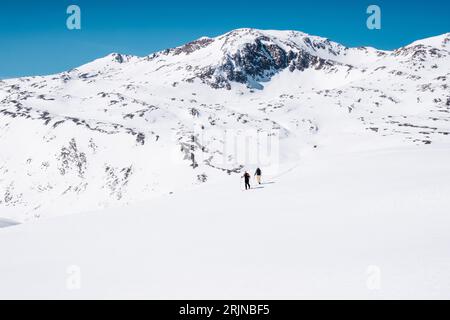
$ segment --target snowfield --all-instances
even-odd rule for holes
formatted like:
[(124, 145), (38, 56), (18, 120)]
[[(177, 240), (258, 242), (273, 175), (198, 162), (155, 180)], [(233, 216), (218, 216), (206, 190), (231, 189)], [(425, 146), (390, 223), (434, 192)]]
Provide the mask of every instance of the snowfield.
[[(266, 177), (260, 188), (248, 192), (238, 189), (239, 179), (229, 179), (221, 183), (205, 185), (194, 191), (165, 196), (157, 200), (120, 209), (80, 214), (43, 220), (1, 230), (0, 298), (99, 298), (206, 299), (357, 298), (450, 298), (449, 212), (450, 202), (449, 196), (450, 154), (448, 148), (426, 148), (410, 147), (402, 149), (384, 149), (354, 153), (329, 154), (325, 151), (305, 157), (297, 167), (277, 177)], [(71, 269), (75, 266), (80, 273), (80, 288), (70, 290)], [(376, 287), (371, 286), (374, 269), (376, 273)]]
[[(188, 299), (399, 298), (450, 299), (450, 54), (450, 33), (419, 41), (394, 51), (383, 51), (372, 48), (348, 48), (330, 40), (296, 31), (271, 31), (239, 29), (215, 38), (201, 38), (186, 45), (141, 57), (113, 54), (61, 74), (0, 80), (0, 298), (184, 298)], [(263, 184), (245, 192), (241, 176), (246, 169), (253, 175), (257, 165), (263, 170)]]

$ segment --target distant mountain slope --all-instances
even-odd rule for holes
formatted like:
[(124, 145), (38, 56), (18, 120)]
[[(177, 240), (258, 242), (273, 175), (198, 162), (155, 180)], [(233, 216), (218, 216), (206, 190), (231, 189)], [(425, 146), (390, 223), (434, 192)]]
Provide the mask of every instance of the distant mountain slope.
[(90, 210), (145, 200), (153, 196), (186, 190), (257, 165), (266, 165), (257, 159), (250, 160), (242, 157), (242, 148), (231, 148), (229, 137), (242, 138), (248, 131), (274, 133), (279, 141), (279, 166), (294, 166), (304, 153), (316, 148), (340, 146), (344, 140), (346, 148), (386, 146), (448, 144), (450, 132), (450, 34), (422, 40), (391, 52), (367, 48), (348, 48), (327, 39), (295, 31), (268, 31), (249, 29), (239, 29), (215, 38), (202, 38), (180, 47), (169, 49), (144, 57), (129, 56), (116, 53), (63, 73), (39, 77), (27, 77), (0, 81), (0, 215), (21, 221), (47, 216)]

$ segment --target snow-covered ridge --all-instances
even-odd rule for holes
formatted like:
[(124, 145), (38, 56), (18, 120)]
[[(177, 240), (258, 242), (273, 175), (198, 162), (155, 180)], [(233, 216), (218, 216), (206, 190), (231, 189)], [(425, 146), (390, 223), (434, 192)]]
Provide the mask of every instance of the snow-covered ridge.
[(419, 41), (395, 51), (382, 51), (367, 47), (349, 48), (327, 39), (295, 31), (269, 31), (250, 29), (238, 29), (214, 38), (204, 37), (176, 48), (169, 49), (144, 57), (138, 57), (114, 53), (74, 69), (54, 75), (3, 80), (0, 84), (0, 199), (1, 216), (23, 221), (65, 213), (84, 211), (142, 201), (152, 197), (194, 188), (201, 184), (226, 178), (257, 164), (242, 159), (238, 150), (228, 150), (224, 132), (231, 130), (236, 138), (243, 136), (245, 131), (266, 132), (277, 131), (280, 135), (280, 167), (295, 165), (305, 152), (321, 148), (340, 146), (344, 149), (363, 148), (371, 149), (381, 146), (448, 144), (450, 132), (450, 55), (448, 49), (449, 34)]
[(407, 46), (405, 47), (413, 47), (419, 45), (420, 45), (437, 48), (437, 49), (450, 50), (450, 33), (446, 33), (444, 34), (424, 39), (418, 40), (414, 42)]
[[(89, 68), (100, 69), (108, 69), (125, 62), (131, 62), (143, 67), (149, 67), (149, 61), (156, 65), (158, 70), (173, 69), (176, 65), (177, 71), (186, 70), (184, 77), (185, 81), (201, 80), (214, 88), (225, 88), (230, 89), (233, 82), (243, 83), (250, 87), (261, 88), (266, 81), (279, 72), (287, 69), (291, 71), (314, 67), (327, 69), (333, 72), (341, 67), (354, 68), (363, 70), (375, 64), (381, 64), (393, 57), (404, 56), (411, 56), (416, 57), (423, 54), (423, 46), (427, 47), (430, 54), (436, 54), (436, 50), (448, 50), (449, 34), (423, 39), (393, 51), (378, 50), (370, 47), (363, 47), (349, 48), (326, 38), (310, 35), (297, 31), (258, 30), (258, 29), (243, 28), (234, 30), (215, 38), (203, 37), (178, 47), (161, 51), (142, 58), (114, 53), (88, 64)], [(121, 69), (126, 67), (115, 67)]]

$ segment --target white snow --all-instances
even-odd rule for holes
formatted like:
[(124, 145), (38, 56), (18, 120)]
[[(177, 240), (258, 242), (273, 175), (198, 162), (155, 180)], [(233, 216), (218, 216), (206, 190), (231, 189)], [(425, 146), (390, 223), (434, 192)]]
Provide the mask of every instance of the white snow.
[(412, 47), (417, 45), (421, 45), (434, 47), (439, 48), (443, 48), (447, 50), (450, 50), (450, 33), (446, 33), (446, 34), (436, 36), (425, 39), (423, 39), (416, 41), (409, 45), (409, 47)]
[[(261, 188), (241, 192), (238, 177), (226, 179), (220, 183), (205, 185), (194, 191), (166, 196), (157, 200), (119, 209), (47, 219), (1, 230), (2, 258), (0, 265), (0, 298), (139, 298), (204, 299), (255, 298), (259, 299), (302, 298), (450, 298), (449, 222), (450, 154), (448, 148), (430, 148), (409, 147), (358, 152), (329, 152), (325, 150), (305, 156), (296, 168), (273, 177), (265, 177)], [(71, 291), (66, 285), (72, 276), (68, 272), (73, 265), (80, 269), (81, 288)], [(379, 268), (379, 289), (371, 290), (370, 281), (372, 267)]]
[[(294, 31), (239, 29), (215, 38), (202, 38), (193, 44), (143, 57), (112, 54), (75, 69), (57, 75), (0, 80), (0, 228), (0, 282), (0, 298), (378, 298), (450, 298), (449, 254), (450, 134), (450, 58), (448, 34), (423, 40), (391, 52), (367, 48), (348, 48), (326, 39)], [(312, 66), (302, 71), (284, 69), (264, 79), (248, 77), (250, 86), (231, 81), (230, 90), (212, 88), (198, 76), (202, 68), (214, 68), (216, 75), (222, 75), (221, 63), (256, 40), (331, 61), (329, 67)], [(229, 137), (244, 139), (249, 131), (274, 134), (277, 144), (275, 162), (267, 164), (246, 158), (248, 145), (229, 146)], [(245, 192), (240, 177), (244, 169), (253, 173), (257, 165), (262, 166), (264, 185)], [(81, 289), (68, 290), (69, 273), (81, 270)], [(263, 149), (260, 143), (253, 152)]]

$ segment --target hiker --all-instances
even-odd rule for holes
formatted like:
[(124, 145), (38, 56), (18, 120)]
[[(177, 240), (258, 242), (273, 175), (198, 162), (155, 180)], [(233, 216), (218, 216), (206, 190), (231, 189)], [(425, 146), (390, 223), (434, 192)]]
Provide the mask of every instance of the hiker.
[(246, 170), (243, 176), (242, 176), (245, 180), (245, 190), (250, 189), (251, 189), (250, 182), (250, 177), (251, 177), (249, 173)]
[(260, 168), (258, 167), (255, 172), (255, 174), (256, 180), (259, 185), (261, 184), (261, 175), (262, 173)]

